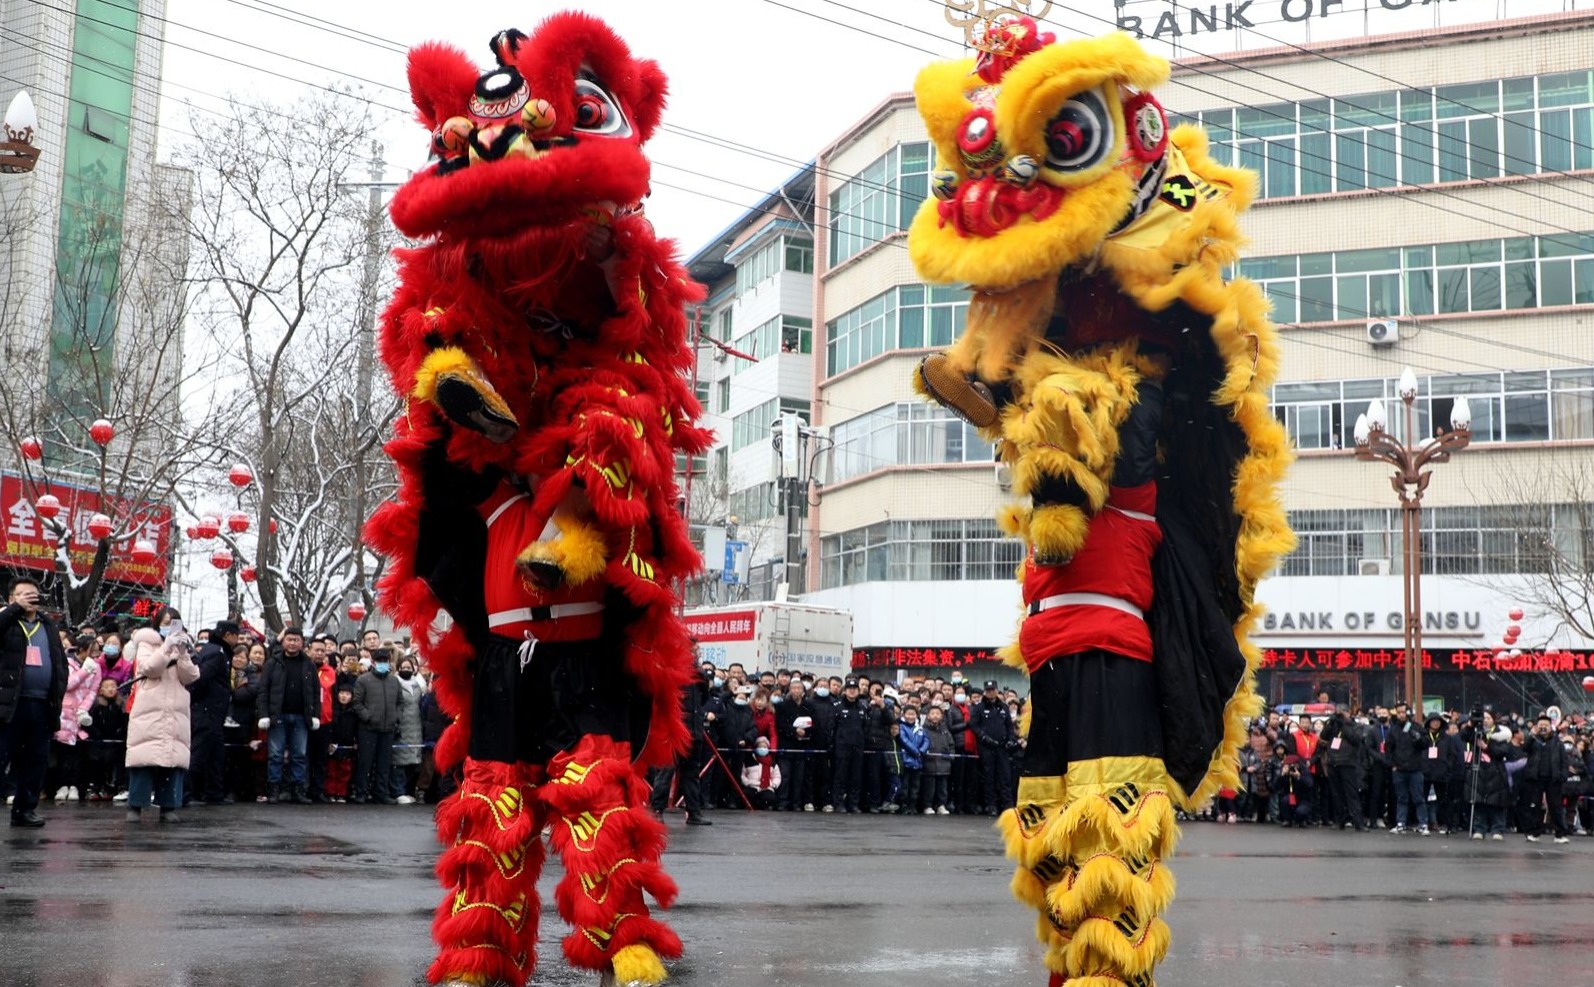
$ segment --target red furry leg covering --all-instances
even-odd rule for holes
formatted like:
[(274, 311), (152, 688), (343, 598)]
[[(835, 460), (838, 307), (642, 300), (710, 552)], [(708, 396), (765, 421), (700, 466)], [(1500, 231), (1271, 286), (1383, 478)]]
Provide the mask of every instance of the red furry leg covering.
[(542, 823), (533, 788), (543, 777), (540, 767), (466, 759), (462, 787), (437, 809), (438, 838), (446, 845), (435, 870), (446, 893), (435, 914), (432, 933), (441, 950), (427, 974), (432, 983), (454, 980), (482, 983), (500, 980), (521, 987), (534, 969), (539, 909), (536, 882), (545, 855), (540, 836)]
[(566, 873), (554, 892), (559, 912), (575, 929), (562, 943), (571, 965), (601, 971), (609, 969), (617, 952), (637, 943), (664, 958), (677, 958), (682, 952), (681, 940), (668, 926), (652, 918), (644, 898), (645, 892), (667, 909), (678, 891), (659, 863), (666, 840), (666, 828), (649, 812), (647, 786), (631, 765), (629, 745), (591, 734), (581, 739), (575, 748), (549, 762), (549, 780), (538, 793), (552, 820), (552, 842), (562, 859)]

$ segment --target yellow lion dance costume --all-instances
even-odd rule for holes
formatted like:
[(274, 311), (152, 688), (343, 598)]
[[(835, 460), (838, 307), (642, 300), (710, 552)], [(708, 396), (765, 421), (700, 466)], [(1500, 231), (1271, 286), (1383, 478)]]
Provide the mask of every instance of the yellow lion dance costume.
[(1252, 174), (1213, 162), (1199, 128), (1169, 129), (1150, 88), (1166, 81), (1169, 67), (1122, 34), (1061, 44), (1027, 17), (988, 24), (975, 59), (931, 65), (917, 78), (915, 97), (940, 157), (933, 192), (910, 227), (910, 255), (926, 282), (970, 285), (968, 329), (949, 351), (926, 357), (914, 376), (919, 390), (981, 428), (1011, 466), (1019, 503), (1003, 512), (1004, 529), (1023, 538), (1029, 551), (1020, 573), (1027, 610), (1007, 659), (1031, 674), (1031, 703), (1017, 806), (999, 821), (1008, 852), (1017, 864), (1012, 891), (1037, 911), (1052, 987), (1149, 987), (1170, 940), (1162, 915), (1175, 890), (1166, 861), (1176, 842), (1175, 808), (1192, 808), (1236, 781), (1236, 752), (1261, 704), (1253, 692), (1255, 585), (1294, 543), (1275, 491), (1290, 456), (1266, 395), (1277, 366), (1277, 341), (1258, 287), (1221, 274), (1238, 256), (1237, 216), (1255, 194)]

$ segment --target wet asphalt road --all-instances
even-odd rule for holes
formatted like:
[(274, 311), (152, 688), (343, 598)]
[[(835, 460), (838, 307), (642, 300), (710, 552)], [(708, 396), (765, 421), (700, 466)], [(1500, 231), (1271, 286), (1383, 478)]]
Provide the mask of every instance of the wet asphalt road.
[[(439, 897), (430, 873), (434, 847), (425, 807), (241, 806), (193, 810), (181, 827), (125, 824), (119, 804), (44, 808), (51, 822), (43, 831), (0, 829), (0, 987), (407, 987), (424, 982), (431, 909)], [(1175, 868), (1180, 892), (1169, 915), (1175, 945), (1157, 980), (1164, 987), (1257, 987), (1277, 984), (1402, 985), (1594, 984), (1594, 839), (1531, 846), (1514, 836), (1504, 843), (1189, 823)], [(668, 865), (683, 889), (672, 919), (688, 947), (672, 982), (683, 986), (1044, 985), (1031, 917), (1006, 895), (1007, 867), (985, 819), (719, 813), (712, 828), (686, 829), (674, 813)], [(549, 863), (538, 986), (596, 983), (565, 968), (556, 943), (563, 930), (550, 905), (557, 864)]]

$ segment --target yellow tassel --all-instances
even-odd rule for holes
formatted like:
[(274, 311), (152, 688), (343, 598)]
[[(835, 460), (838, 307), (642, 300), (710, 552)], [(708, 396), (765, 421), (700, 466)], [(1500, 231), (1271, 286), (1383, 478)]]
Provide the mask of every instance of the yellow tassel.
[(592, 523), (562, 509), (555, 512), (554, 522), (561, 533), (550, 540), (536, 542), (524, 548), (516, 560), (521, 563), (541, 562), (557, 566), (562, 573), (565, 583), (573, 586), (583, 584), (601, 575), (607, 564), (608, 547), (602, 532)]
[(656, 953), (646, 945), (638, 943), (622, 948), (615, 953), (612, 961), (615, 978), (622, 985), (642, 984), (655, 985), (663, 983), (667, 977), (667, 973), (662, 962)]

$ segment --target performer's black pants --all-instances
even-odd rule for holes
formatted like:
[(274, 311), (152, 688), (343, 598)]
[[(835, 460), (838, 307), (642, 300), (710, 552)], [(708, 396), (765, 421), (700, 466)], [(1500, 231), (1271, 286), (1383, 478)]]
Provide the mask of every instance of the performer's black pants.
[[(1027, 777), (1053, 777), (1066, 775), (1068, 763), (1107, 757), (1140, 756), (1160, 758), (1163, 752), (1162, 732), (1157, 713), (1157, 688), (1152, 664), (1098, 649), (1054, 658), (1031, 673), (1031, 722), (1020, 774)], [(982, 765), (988, 751), (982, 748)]]
[(537, 642), (524, 668), (521, 664), (521, 642), (493, 636), (476, 662), (469, 756), (476, 760), (541, 764), (573, 746), (580, 737), (595, 733), (621, 742), (642, 741), (649, 708), (644, 697), (639, 697), (631, 676), (624, 670), (620, 646), (608, 637), (578, 642)]

